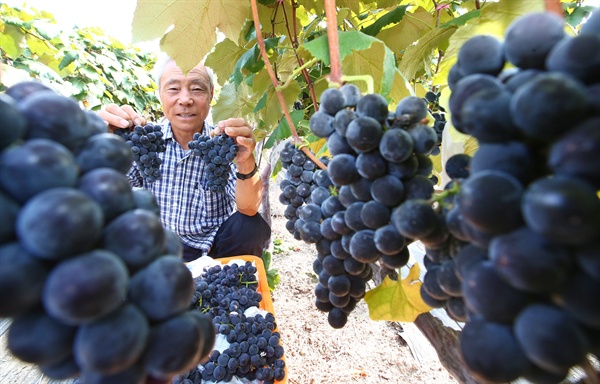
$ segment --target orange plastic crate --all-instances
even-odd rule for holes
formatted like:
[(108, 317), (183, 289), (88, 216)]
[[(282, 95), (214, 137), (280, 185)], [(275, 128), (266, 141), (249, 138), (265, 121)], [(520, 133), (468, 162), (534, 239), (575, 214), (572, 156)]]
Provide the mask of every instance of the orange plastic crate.
[[(273, 305), (264, 264), (261, 258), (253, 255), (242, 255), (240, 256), (236, 256), (214, 259), (223, 265), (227, 264), (231, 261), (240, 260), (252, 262), (257, 267), (257, 274), (258, 284), (257, 291), (262, 295), (262, 299), (259, 305), (260, 309), (268, 311), (274, 315), (277, 323), (277, 317), (273, 307)], [(285, 372), (285, 378), (280, 381), (274, 381), (278, 384), (287, 384), (288, 373), (287, 366), (284, 368)], [(285, 361), (285, 355), (281, 359)], [(278, 326), (275, 330), (278, 331)]]

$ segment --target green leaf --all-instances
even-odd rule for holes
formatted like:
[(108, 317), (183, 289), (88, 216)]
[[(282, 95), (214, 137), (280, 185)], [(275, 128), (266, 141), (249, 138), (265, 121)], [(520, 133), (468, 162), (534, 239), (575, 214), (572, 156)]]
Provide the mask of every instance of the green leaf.
[(420, 287), (422, 283), (418, 281), (420, 272), (419, 265), (415, 263), (410, 269), (407, 277), (403, 280), (393, 281), (387, 275), (379, 286), (370, 290), (365, 294), (364, 299), (368, 306), (369, 310), (369, 315), (372, 320), (380, 320), (404, 322), (413, 322), (419, 314), (429, 312), (432, 308), (423, 302), (420, 293)]
[(254, 107), (249, 100), (246, 85), (242, 83), (237, 89), (233, 83), (226, 83), (221, 89), (218, 99), (212, 109), (213, 121), (217, 122), (223, 120), (233, 117), (247, 117)]
[(433, 54), (438, 47), (448, 41), (448, 40), (455, 32), (457, 28), (456, 26), (451, 26), (446, 28), (441, 28), (435, 29), (426, 34), (414, 45), (409, 46), (405, 51), (399, 65), (399, 69), (406, 78), (410, 80), (414, 79), (417, 72), (425, 68), (429, 68), (433, 59)]
[[(252, 48), (245, 52), (240, 58), (235, 65), (234, 72), (234, 84), (239, 85), (243, 79), (244, 74), (242, 70), (246, 70), (246, 73), (257, 73), (265, 66), (257, 43)], [(277, 46), (279, 40), (278, 38), (264, 39), (265, 49), (268, 52), (272, 50)]]
[(365, 28), (361, 29), (362, 32), (368, 35), (375, 36), (385, 27), (391, 24), (395, 24), (401, 21), (405, 14), (408, 7), (408, 5), (403, 6), (399, 6), (385, 15), (381, 17), (376, 21), (372, 24)]
[(590, 6), (581, 6), (583, 7), (578, 7), (574, 9), (572, 13), (565, 15), (565, 21), (570, 25), (574, 27), (578, 25), (586, 18), (590, 15), (590, 13), (599, 8)]
[(168, 53), (177, 63), (184, 73), (196, 66), (211, 50), (217, 39), (217, 29), (228, 38), (235, 41), (240, 33), (241, 26), (245, 23), (246, 19), (250, 18), (250, 1), (227, 0), (182, 1), (163, 0), (138, 0), (132, 24), (132, 39), (133, 43), (161, 38), (160, 43), (161, 50)]
[(439, 28), (444, 28), (453, 25), (457, 26), (461, 26), (467, 23), (471, 19), (479, 17), (481, 14), (481, 10), (479, 9), (475, 9), (464, 14), (445, 23), (439, 26)]
[(280, 285), (280, 281), (281, 279), (279, 273), (277, 269), (269, 269), (266, 274), (267, 276), (268, 283), (270, 290), (274, 290), (279, 283)]
[(59, 65), (59, 69), (61, 69), (61, 70), (69, 65), (79, 58), (79, 54), (75, 51), (69, 51), (71, 52), (67, 52), (61, 61)]
[(255, 113), (259, 111), (265, 107), (266, 105), (267, 95), (266, 91), (261, 98), (259, 100), (252, 112)]
[[(361, 50), (369, 48), (374, 41), (380, 41), (373, 37), (357, 31), (338, 32), (340, 59), (342, 60), (354, 50)], [(326, 65), (330, 65), (329, 52), (329, 46), (326, 34), (302, 45), (303, 49), (307, 50), (316, 58), (320, 60)]]
[[(266, 107), (260, 111), (260, 117), (268, 127), (274, 127), (278, 124), (279, 120), (283, 118), (283, 111), (275, 89), (271, 86), (267, 91)], [(282, 89), (282, 92), (286, 107), (291, 110), (294, 102), (300, 94), (300, 87), (297, 81), (293, 80), (286, 88)]]
[(233, 73), (236, 64), (246, 50), (243, 48), (238, 46), (231, 39), (225, 39), (216, 45), (214, 50), (207, 56), (206, 65), (214, 71), (220, 84), (224, 84), (228, 79), (231, 73)]
[[(290, 127), (288, 123), (287, 119), (282, 119), (277, 126), (273, 131), (265, 144), (266, 149), (273, 147), (275, 141), (282, 140), (289, 138), (292, 134)], [(304, 111), (300, 110), (293, 110), (290, 114), (295, 127), (297, 126), (304, 116)]]
[(271, 265), (272, 256), (270, 252), (265, 250), (262, 255), (262, 258), (261, 256), (264, 266), (265, 270), (269, 270)]

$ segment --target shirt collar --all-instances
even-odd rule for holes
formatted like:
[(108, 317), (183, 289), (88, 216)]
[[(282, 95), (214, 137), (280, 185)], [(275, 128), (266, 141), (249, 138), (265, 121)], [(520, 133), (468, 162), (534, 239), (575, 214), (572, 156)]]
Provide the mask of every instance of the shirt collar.
[[(171, 122), (167, 121), (163, 124), (164, 128), (164, 140), (172, 140), (173, 138), (173, 134), (171, 126)], [(206, 121), (204, 121), (202, 133), (204, 135), (208, 135), (213, 128), (213, 127), (209, 125)]]

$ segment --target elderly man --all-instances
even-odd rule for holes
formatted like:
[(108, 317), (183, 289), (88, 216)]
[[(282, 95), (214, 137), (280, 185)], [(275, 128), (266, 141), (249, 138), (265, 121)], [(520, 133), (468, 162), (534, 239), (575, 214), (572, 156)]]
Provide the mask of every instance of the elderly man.
[[(178, 234), (184, 249), (184, 261), (192, 261), (205, 254), (215, 258), (248, 254), (261, 256), (263, 247), (271, 233), (269, 226), (257, 212), (260, 205), (263, 189), (253, 152), (256, 144), (251, 127), (243, 118), (231, 118), (220, 122), (213, 128), (206, 121), (209, 112), (214, 90), (211, 72), (200, 63), (185, 75), (174, 60), (167, 58), (158, 65), (159, 95), (166, 120), (162, 127), (166, 148), (165, 152), (159, 153), (162, 163), (160, 167), (162, 177), (152, 183), (145, 182), (135, 165), (128, 173), (132, 186), (145, 188), (153, 192), (161, 209), (161, 219), (164, 226)], [(224, 193), (213, 192), (207, 187), (206, 166), (201, 157), (192, 155), (188, 145), (196, 132), (206, 135), (210, 134), (217, 135), (224, 133), (233, 138), (239, 147), (235, 162), (231, 166), (229, 179)], [(99, 114), (108, 124), (111, 131), (120, 128), (127, 128), (146, 123), (145, 119), (130, 106), (109, 104)]]

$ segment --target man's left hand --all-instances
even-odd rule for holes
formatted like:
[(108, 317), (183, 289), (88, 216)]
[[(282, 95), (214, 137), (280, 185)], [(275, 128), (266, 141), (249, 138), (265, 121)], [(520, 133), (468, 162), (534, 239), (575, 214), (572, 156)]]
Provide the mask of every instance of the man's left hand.
[(222, 121), (220, 121), (211, 133), (217, 135), (224, 133), (235, 140), (239, 147), (239, 151), (236, 157), (236, 165), (239, 173), (249, 173), (254, 169), (255, 161), (253, 154), (253, 151), (256, 145), (256, 141), (253, 134), (253, 131), (249, 124), (242, 118), (232, 118)]

